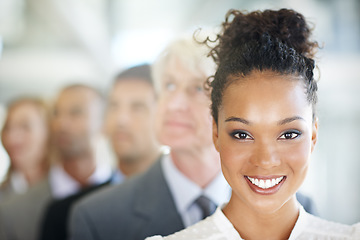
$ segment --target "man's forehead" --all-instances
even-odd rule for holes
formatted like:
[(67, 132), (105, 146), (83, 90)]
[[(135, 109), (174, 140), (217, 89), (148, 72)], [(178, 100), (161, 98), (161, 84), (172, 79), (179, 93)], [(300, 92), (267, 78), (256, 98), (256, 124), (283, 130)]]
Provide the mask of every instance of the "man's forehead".
[(165, 82), (169, 80), (181, 82), (186, 82), (190, 84), (193, 84), (204, 83), (207, 78), (206, 76), (201, 70), (197, 71), (192, 71), (188, 70), (185, 72), (180, 72), (170, 71), (170, 68), (169, 71), (165, 71), (164, 76), (162, 79), (162, 82)]
[(55, 107), (59, 107), (61, 106), (71, 108), (80, 108), (85, 107), (92, 104), (95, 99), (97, 98), (95, 94), (89, 91), (82, 92), (76, 91), (77, 92), (71, 91), (65, 91), (67, 92), (62, 92), (59, 96), (55, 104)]

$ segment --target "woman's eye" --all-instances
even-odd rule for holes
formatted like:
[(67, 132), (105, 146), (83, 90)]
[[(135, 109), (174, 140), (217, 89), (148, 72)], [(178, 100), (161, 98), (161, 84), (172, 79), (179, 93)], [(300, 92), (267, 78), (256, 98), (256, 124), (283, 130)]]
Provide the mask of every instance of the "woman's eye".
[(279, 139), (284, 139), (289, 140), (294, 139), (300, 136), (301, 134), (300, 132), (290, 131), (292, 132), (287, 132), (281, 135)]
[(248, 134), (244, 132), (236, 132), (232, 134), (234, 138), (242, 140), (246, 140), (250, 139), (249, 140), (253, 138)]

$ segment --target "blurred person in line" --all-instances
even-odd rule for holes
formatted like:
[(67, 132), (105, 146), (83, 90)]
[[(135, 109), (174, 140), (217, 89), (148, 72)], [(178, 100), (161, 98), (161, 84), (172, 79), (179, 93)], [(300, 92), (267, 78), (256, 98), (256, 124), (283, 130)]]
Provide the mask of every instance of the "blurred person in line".
[[(156, 140), (153, 128), (156, 109), (156, 97), (149, 65), (145, 64), (127, 69), (116, 76), (115, 80), (109, 94), (105, 117), (104, 130), (116, 155), (118, 168), (117, 173), (110, 184), (119, 184), (126, 178), (144, 171), (150, 167), (161, 155), (160, 146)], [(73, 203), (103, 186), (97, 186), (92, 188), (84, 190), (67, 198), (53, 202), (47, 209), (43, 222), (41, 239), (46, 240), (63, 240), (67, 239), (68, 214)]]
[(283, 9), (276, 11), (270, 10), (247, 13), (235, 10), (229, 10), (221, 32), (218, 36), (217, 45), (209, 52), (218, 65), (214, 78), (210, 81), (213, 120), (213, 138), (215, 146), (220, 154), (223, 174), (232, 188), (232, 196), (228, 203), (218, 208), (212, 216), (184, 230), (167, 237), (156, 236), (148, 239), (158, 240), (165, 239), (208, 239), (217, 240), (264, 239), (355, 239), (360, 239), (360, 223), (352, 226), (327, 221), (307, 213), (297, 200), (295, 194), (306, 177), (311, 155), (317, 142), (318, 126), (318, 119), (316, 115), (317, 85), (313, 72), (315, 65), (314, 55), (318, 44), (310, 39), (311, 31), (302, 15), (292, 10)]
[(112, 171), (110, 165), (102, 164), (100, 160), (95, 159), (95, 154), (94, 147), (101, 133), (104, 103), (101, 94), (95, 89), (86, 85), (76, 84), (64, 88), (57, 97), (53, 111), (52, 126), (53, 147), (58, 156), (55, 163), (51, 166), (48, 178), (29, 189), (27, 193), (23, 195), (8, 199), (0, 204), (0, 239), (35, 240), (39, 239), (39, 233), (43, 216), (47, 206), (52, 200), (64, 198), (76, 193), (82, 189), (94, 185), (102, 184), (110, 179), (112, 175)]
[(70, 239), (75, 240), (125, 239), (133, 240), (142, 239), (155, 234), (169, 234), (191, 225), (202, 219), (212, 211), (220, 204), (228, 201), (231, 191), (220, 171), (219, 155), (213, 145), (211, 132), (212, 122), (209, 107), (210, 101), (203, 86), (207, 77), (213, 74), (214, 64), (211, 59), (205, 57), (206, 48), (201, 46), (190, 37), (177, 40), (170, 44), (158, 58), (154, 66), (154, 78), (158, 92), (158, 104), (157, 119), (155, 124), (157, 137), (160, 143), (170, 147), (170, 154), (158, 161), (146, 172), (131, 179), (116, 187), (102, 191), (84, 199), (75, 204), (70, 220)]
[(29, 187), (37, 183), (47, 176), (49, 165), (49, 129), (50, 125), (49, 114), (49, 108), (43, 100), (33, 97), (24, 97), (15, 99), (9, 103), (3, 128), (1, 134), (1, 138), (4, 148), (8, 154), (10, 159), (10, 165), (4, 181), (0, 187), (0, 200), (10, 194), (22, 194), (26, 192)]
[(157, 141), (153, 127), (155, 119), (157, 106), (155, 89), (151, 73), (151, 69), (149, 64), (145, 64), (130, 68), (118, 74), (110, 91), (105, 122), (105, 132), (109, 139), (116, 156), (119, 171), (126, 176), (129, 176), (140, 173), (146, 170), (162, 155), (159, 142)]

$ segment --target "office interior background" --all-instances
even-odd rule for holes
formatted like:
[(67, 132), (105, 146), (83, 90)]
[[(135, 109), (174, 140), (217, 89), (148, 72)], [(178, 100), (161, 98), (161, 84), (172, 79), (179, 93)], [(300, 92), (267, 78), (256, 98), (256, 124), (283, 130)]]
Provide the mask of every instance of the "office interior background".
[[(61, 87), (74, 81), (87, 83), (97, 87), (105, 92), (110, 85), (114, 74), (131, 65), (147, 62), (151, 63), (164, 46), (173, 38), (179, 35), (192, 32), (200, 27), (204, 29), (216, 29), (222, 22), (227, 11), (231, 8), (250, 11), (267, 9), (292, 8), (302, 13), (315, 26), (314, 37), (323, 47), (319, 52), (317, 61), (320, 71), (318, 115), (320, 119), (319, 138), (312, 160), (308, 176), (301, 190), (315, 200), (320, 216), (327, 219), (351, 224), (360, 221), (360, 94), (360, 0), (354, 0), (180, 0), (14, 0), (0, 0), (0, 127), (2, 126), (6, 112), (6, 103), (16, 97), (26, 95), (37, 95), (51, 101)], [(8, 166), (8, 157), (0, 143), (0, 183)]]

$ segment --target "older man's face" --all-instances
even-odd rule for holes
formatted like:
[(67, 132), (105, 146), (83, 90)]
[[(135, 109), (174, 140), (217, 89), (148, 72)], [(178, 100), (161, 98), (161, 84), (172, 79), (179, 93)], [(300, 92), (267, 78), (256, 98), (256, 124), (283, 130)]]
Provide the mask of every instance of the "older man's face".
[(210, 100), (203, 87), (207, 77), (200, 69), (196, 72), (191, 71), (177, 59), (171, 59), (166, 67), (161, 79), (161, 88), (159, 92), (158, 119), (156, 127), (158, 139), (161, 143), (169, 146), (173, 149), (184, 150), (212, 145), (212, 118), (210, 114)]

